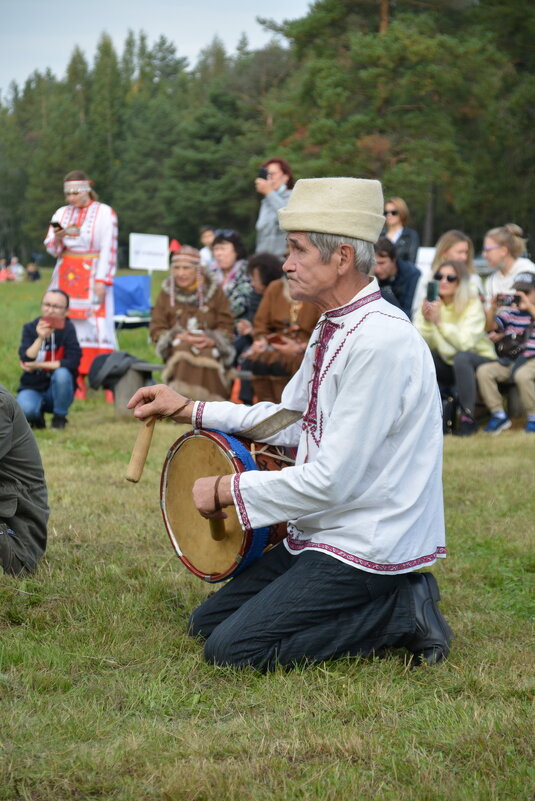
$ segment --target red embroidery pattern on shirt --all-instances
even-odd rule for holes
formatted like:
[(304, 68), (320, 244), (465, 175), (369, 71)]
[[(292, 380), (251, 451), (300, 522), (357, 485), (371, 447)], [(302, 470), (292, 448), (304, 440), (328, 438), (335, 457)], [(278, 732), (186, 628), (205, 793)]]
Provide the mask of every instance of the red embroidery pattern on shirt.
[(356, 301), (355, 301), (348, 305), (338, 309), (327, 311), (324, 317), (329, 318), (344, 316), (360, 308), (370, 302), (381, 299), (381, 293), (379, 289), (369, 295)]
[(445, 546), (438, 546), (434, 553), (396, 564), (388, 564), (376, 563), (349, 553), (326, 543), (317, 543), (310, 540), (297, 540), (289, 533), (286, 542), (290, 550), (301, 551), (307, 549), (311, 549), (329, 552), (357, 565), (371, 570), (385, 572), (396, 572), (404, 570), (414, 569), (422, 565), (431, 563), (440, 557), (445, 557), (447, 552)]
[(312, 383), (310, 392), (311, 394), (307, 410), (303, 418), (303, 430), (309, 430), (314, 438), (314, 431), (317, 427), (317, 399), (322, 365), (328, 344), (335, 332), (340, 326), (325, 319), (322, 321), (319, 339), (316, 345), (316, 349), (314, 357)]
[(202, 417), (204, 409), (206, 402), (202, 401), (198, 403), (195, 418), (195, 428), (199, 429), (202, 428)]
[(250, 522), (239, 486), (240, 473), (236, 473), (232, 478), (234, 495), (236, 500), (237, 509), (242, 521), (243, 527), (247, 529), (252, 529)]
[(348, 331), (336, 349), (327, 366), (322, 372), (323, 362), (327, 347), (336, 330), (344, 325), (331, 322), (330, 317), (338, 317), (343, 316), (369, 303), (381, 299), (381, 292), (377, 291), (349, 305), (325, 314), (325, 319), (320, 322), (321, 328), (319, 339), (317, 343), (313, 367), (314, 372), (310, 392), (310, 398), (306, 413), (303, 418), (302, 429), (309, 432), (316, 445), (319, 446), (323, 431), (323, 414), (318, 415), (317, 408), (319, 388), (332, 364), (346, 343), (349, 335), (353, 333), (371, 312), (364, 316), (353, 328)]

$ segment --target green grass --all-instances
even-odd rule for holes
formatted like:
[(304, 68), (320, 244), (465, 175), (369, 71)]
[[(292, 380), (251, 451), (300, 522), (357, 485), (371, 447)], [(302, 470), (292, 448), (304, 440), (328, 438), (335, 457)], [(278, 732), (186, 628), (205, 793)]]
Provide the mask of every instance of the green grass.
[[(443, 595), (442, 607), (456, 635), (449, 662), (435, 669), (410, 670), (399, 654), (376, 660), (347, 659), (315, 667), (261, 676), (249, 670), (218, 669), (204, 663), (199, 645), (184, 635), (188, 612), (212, 589), (183, 569), (168, 542), (159, 511), (159, 477), (167, 449), (183, 429), (170, 423), (158, 423), (142, 482), (133, 486), (123, 478), (137, 430), (137, 423), (114, 419), (113, 408), (96, 392), (85, 403), (75, 402), (67, 432), (36, 431), (47, 475), (51, 509), (48, 552), (35, 576), (21, 580), (0, 576), (0, 801), (66, 801), (87, 799), (193, 801), (345, 801), (377, 799), (388, 801), (516, 801), (534, 797), (532, 690), (532, 613), (529, 608), (532, 587), (535, 504), (533, 485), (535, 440), (517, 428), (497, 437), (447, 438), (445, 452), (445, 489), (449, 558), (435, 567)], [(18, 379), (17, 347), (21, 324), (36, 314), (43, 285), (0, 285), (4, 324), (0, 347), (0, 381), (14, 392)], [(144, 328), (120, 334), (120, 348), (153, 360)]]

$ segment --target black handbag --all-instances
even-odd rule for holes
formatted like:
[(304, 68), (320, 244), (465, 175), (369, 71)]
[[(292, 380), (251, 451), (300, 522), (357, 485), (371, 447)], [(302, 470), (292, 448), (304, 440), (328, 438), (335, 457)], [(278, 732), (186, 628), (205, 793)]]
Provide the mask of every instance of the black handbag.
[(456, 431), (458, 407), (458, 400), (456, 396), (450, 393), (442, 395), (443, 419), (443, 435), (452, 434)]
[(534, 326), (534, 321), (520, 334), (513, 333), (505, 335), (502, 339), (495, 343), (495, 347), (498, 357), (513, 361), (521, 354)]

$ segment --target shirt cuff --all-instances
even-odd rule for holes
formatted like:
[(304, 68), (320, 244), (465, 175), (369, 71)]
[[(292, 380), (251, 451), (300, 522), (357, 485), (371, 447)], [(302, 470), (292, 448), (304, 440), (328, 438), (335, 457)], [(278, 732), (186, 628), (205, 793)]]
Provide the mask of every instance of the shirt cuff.
[(231, 492), (239, 521), (243, 530), (251, 529), (251, 524), (247, 512), (244, 500), (240, 490), (240, 473), (236, 473), (231, 480)]
[(202, 429), (202, 417), (206, 401), (195, 401), (192, 413), (191, 425), (196, 429)]

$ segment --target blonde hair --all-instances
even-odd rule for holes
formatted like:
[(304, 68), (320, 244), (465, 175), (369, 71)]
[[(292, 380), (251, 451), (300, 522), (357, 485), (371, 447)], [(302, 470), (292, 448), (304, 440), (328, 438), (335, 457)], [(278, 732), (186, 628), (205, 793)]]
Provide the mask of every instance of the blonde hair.
[(405, 201), (400, 197), (395, 196), (388, 198), (385, 202), (385, 207), (387, 202), (388, 203), (392, 204), (399, 213), (400, 221), (403, 226), (405, 226), (408, 220), (409, 216), (409, 210), (407, 205)]
[(448, 266), (453, 268), (458, 279), (458, 285), (453, 300), (453, 305), (456, 315), (460, 316), (474, 297), (470, 285), (470, 274), (466, 266), (463, 262), (456, 260), (446, 260), (441, 262), (438, 268), (440, 270), (443, 266)]
[(441, 235), (436, 244), (434, 257), (432, 263), (432, 271), (435, 272), (439, 266), (444, 260), (444, 254), (448, 252), (453, 246), (461, 242), (466, 242), (468, 245), (468, 259), (466, 266), (469, 273), (475, 274), (475, 268), (473, 263), (474, 255), (474, 246), (470, 237), (463, 232), (458, 230), (452, 229)]
[(506, 248), (512, 257), (519, 258), (525, 252), (526, 246), (526, 239), (523, 238), (523, 230), (517, 225), (513, 223), (508, 223), (503, 226), (492, 229), (487, 232), (485, 236), (492, 239), (497, 244)]

